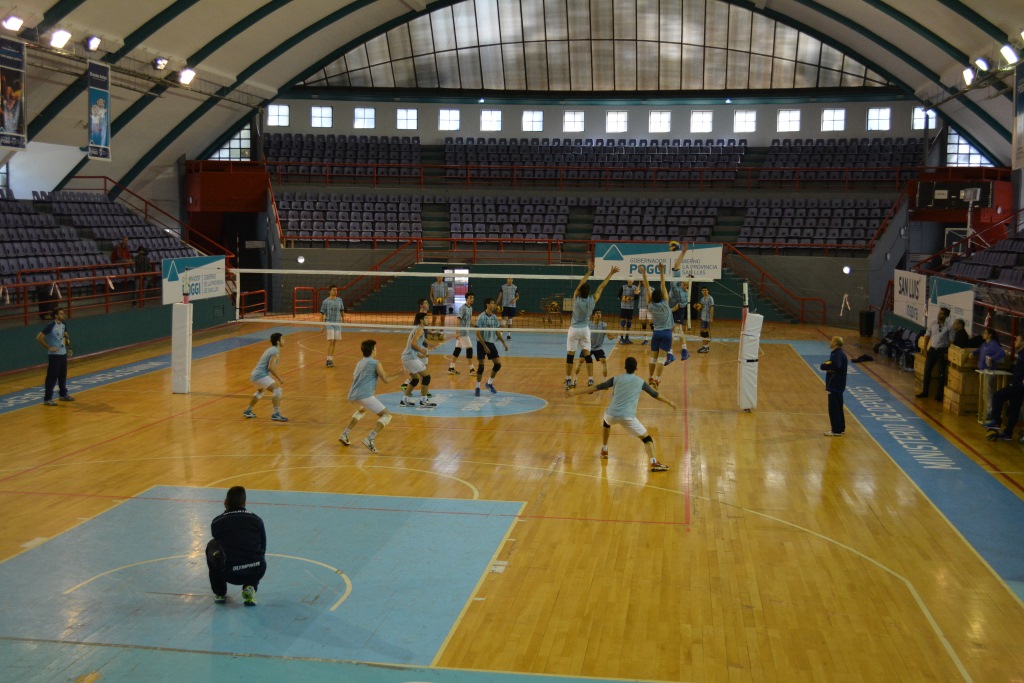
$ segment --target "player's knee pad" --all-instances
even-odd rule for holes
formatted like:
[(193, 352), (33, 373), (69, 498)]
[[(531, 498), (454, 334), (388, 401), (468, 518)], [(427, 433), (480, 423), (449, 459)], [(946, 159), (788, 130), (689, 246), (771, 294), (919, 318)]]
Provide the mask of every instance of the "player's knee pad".
[(470, 348), (466, 350), (466, 355), (468, 360), (472, 360), (473, 358), (473, 352), (472, 348)]
[(706, 330), (701, 330), (700, 333), (700, 337), (706, 339), (710, 338), (709, 337), (709, 332)]
[(365, 411), (364, 409), (360, 409), (360, 410), (353, 414), (352, 419), (353, 420), (357, 422), (362, 419), (365, 415)]
[(573, 363), (575, 355), (574, 353), (567, 353), (566, 358), (566, 363), (571, 365)]
[(385, 412), (384, 414), (380, 416), (378, 420), (382, 427), (386, 426), (392, 420), (392, 416), (389, 412)]
[(610, 425), (606, 422), (603, 421), (603, 428), (606, 429), (610, 429)]
[(431, 375), (428, 374), (423, 376), (423, 380), (422, 383), (424, 388), (425, 388), (430, 385)]
[(492, 374), (496, 374), (501, 368), (502, 367), (500, 362), (495, 362), (492, 367)]
[(265, 393), (261, 390), (254, 393), (254, 397), (257, 401), (263, 397), (263, 393)]
[(462, 351), (461, 347), (456, 347), (453, 353), (453, 357), (457, 359), (461, 355), (461, 351)]
[(482, 375), (483, 371), (484, 373), (484, 368), (483, 357), (479, 357), (479, 362), (477, 367), (477, 371), (478, 375)]
[(418, 385), (420, 381), (419, 378), (413, 378), (410, 382), (409, 384), (410, 390), (414, 388)]
[(666, 358), (663, 356), (658, 356), (656, 360), (656, 364), (664, 366), (666, 362)]
[(626, 323), (626, 329), (629, 330), (632, 328), (632, 322), (631, 320), (627, 320)]
[(273, 391), (273, 397), (278, 399), (282, 397), (283, 393), (283, 391), (280, 387), (276, 387)]
[(653, 443), (653, 439), (649, 434), (641, 438), (641, 441), (645, 444), (649, 443)]
[(584, 361), (589, 365), (592, 365), (593, 361), (593, 358), (591, 354), (587, 354), (583, 356)]

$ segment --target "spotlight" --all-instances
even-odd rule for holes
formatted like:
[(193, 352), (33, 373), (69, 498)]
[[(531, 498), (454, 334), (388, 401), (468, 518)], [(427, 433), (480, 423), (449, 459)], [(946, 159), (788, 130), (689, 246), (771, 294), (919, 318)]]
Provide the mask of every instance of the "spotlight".
[(730, 98), (726, 98), (725, 101), (726, 104), (730, 104), (732, 103), (732, 99)]
[(153, 65), (156, 70), (161, 71), (165, 69), (168, 65), (168, 59), (162, 57), (158, 57), (154, 60)]
[(977, 66), (980, 71), (989, 71), (989, 65), (986, 59), (982, 57), (980, 57), (974, 60), (974, 64)]
[(185, 68), (180, 71), (179, 76), (179, 82), (183, 85), (189, 85), (192, 81), (196, 75), (195, 71), (188, 68)]
[(24, 23), (23, 19), (15, 15), (9, 15), (2, 23), (3, 28), (15, 32), (20, 30)]
[(97, 51), (101, 43), (101, 37), (93, 35), (87, 38), (85, 42), (85, 46), (88, 51), (93, 52)]
[(62, 49), (67, 44), (71, 37), (71, 33), (63, 29), (57, 29), (52, 33), (50, 43), (51, 47), (58, 49)]
[(1015, 65), (1019, 59), (1018, 54), (1010, 44), (1005, 44), (1000, 51), (1003, 56), (1009, 65)]
[(851, 267), (849, 266), (845, 266), (842, 268), (842, 272), (847, 275), (851, 273)]
[(481, 98), (477, 101), (480, 103), (484, 103), (485, 101), (485, 99), (483, 98)]
[(973, 69), (970, 67), (966, 67), (963, 72), (963, 78), (967, 86), (969, 86), (973, 83), (975, 76)]
[(296, 258), (297, 263), (302, 264), (305, 262), (305, 257), (301, 255)]

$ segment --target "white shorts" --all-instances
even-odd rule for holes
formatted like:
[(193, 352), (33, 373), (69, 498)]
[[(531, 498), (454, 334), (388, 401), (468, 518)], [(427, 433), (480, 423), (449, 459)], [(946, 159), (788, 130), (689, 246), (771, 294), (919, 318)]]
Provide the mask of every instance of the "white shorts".
[(458, 348), (469, 349), (473, 349), (473, 340), (468, 334), (464, 334), (456, 340), (456, 345)]
[(275, 383), (275, 379), (271, 376), (268, 376), (257, 379), (251, 379), (252, 383), (260, 390), (264, 389)]
[(415, 358), (416, 359), (402, 361), (403, 367), (408, 373), (423, 373), (426, 369), (425, 359)]
[(575, 353), (577, 349), (591, 351), (591, 336), (589, 328), (569, 328), (567, 336), (567, 353)]
[(327, 341), (335, 340), (342, 340), (342, 330), (340, 327), (336, 327), (328, 325), (325, 330), (326, 336)]
[(383, 403), (376, 396), (371, 396), (366, 398), (353, 400), (352, 403), (367, 411), (376, 415), (382, 414), (386, 409)]
[(629, 418), (621, 417), (612, 417), (606, 414), (603, 417), (605, 423), (609, 425), (620, 425), (630, 434), (637, 437), (641, 437), (646, 433), (646, 429), (636, 417)]

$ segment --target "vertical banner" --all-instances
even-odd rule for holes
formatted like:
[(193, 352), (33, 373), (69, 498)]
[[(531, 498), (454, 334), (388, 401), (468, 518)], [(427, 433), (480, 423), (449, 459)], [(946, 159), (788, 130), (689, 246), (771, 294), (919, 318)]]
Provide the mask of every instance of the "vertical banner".
[(88, 159), (93, 160), (110, 160), (110, 118), (109, 114), (110, 92), (110, 66), (90, 61), (88, 65), (88, 104), (89, 108), (88, 123)]
[(927, 276), (907, 271), (894, 270), (894, 305), (893, 310), (894, 314), (922, 326), (926, 325), (927, 301)]
[(26, 49), (24, 43), (8, 38), (0, 38), (0, 147), (22, 150), (26, 147), (25, 81), (26, 61)]

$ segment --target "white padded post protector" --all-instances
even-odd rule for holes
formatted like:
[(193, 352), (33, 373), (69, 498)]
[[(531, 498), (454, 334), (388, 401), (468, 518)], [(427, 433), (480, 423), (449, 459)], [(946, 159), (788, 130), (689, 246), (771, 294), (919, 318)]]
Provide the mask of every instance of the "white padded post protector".
[(759, 353), (759, 341), (764, 319), (762, 315), (754, 313), (747, 313), (740, 336), (738, 367), (739, 376), (738, 380), (739, 405), (741, 410), (749, 410), (756, 408), (757, 402), (758, 369)]
[(190, 394), (192, 351), (192, 338), (193, 304), (175, 303), (172, 307), (172, 338), (171, 363), (172, 393), (179, 394)]

